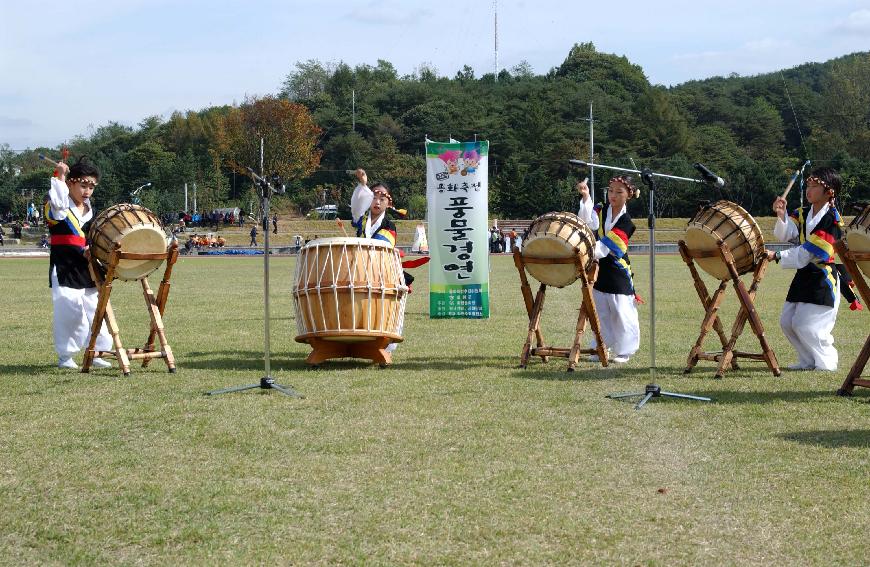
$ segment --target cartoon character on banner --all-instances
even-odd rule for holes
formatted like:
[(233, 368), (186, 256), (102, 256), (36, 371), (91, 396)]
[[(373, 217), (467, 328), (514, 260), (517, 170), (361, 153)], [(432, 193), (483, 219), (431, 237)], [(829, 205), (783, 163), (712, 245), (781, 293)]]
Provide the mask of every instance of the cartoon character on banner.
[(459, 158), (461, 154), (461, 150), (446, 150), (438, 156), (445, 164), (450, 175), (453, 175), (459, 172)]
[(480, 153), (475, 149), (463, 152), (463, 161), (465, 166), (461, 172), (462, 176), (475, 173), (480, 161)]

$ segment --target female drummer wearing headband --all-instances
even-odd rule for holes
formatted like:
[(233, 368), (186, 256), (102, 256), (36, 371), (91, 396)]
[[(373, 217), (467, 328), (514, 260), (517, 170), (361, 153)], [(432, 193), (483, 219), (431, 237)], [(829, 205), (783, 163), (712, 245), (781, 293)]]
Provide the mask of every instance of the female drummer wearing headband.
[(787, 217), (785, 199), (779, 196), (772, 205), (778, 219), (774, 228), (774, 236), (781, 241), (798, 245), (782, 252), (768, 251), (768, 257), (778, 263), (784, 268), (797, 270), (790, 286), (780, 318), (780, 327), (797, 352), (799, 360), (788, 368), (794, 370), (837, 370), (838, 355), (832, 334), (839, 304), (839, 277), (834, 262), (834, 242), (841, 237), (841, 219), (833, 201), (841, 186), (841, 177), (831, 168), (818, 168), (807, 178), (806, 195), (809, 205)]
[[(640, 196), (630, 176), (618, 176), (610, 180), (607, 192), (607, 205), (592, 206), (586, 179), (576, 185), (581, 199), (578, 215), (596, 234), (595, 258), (599, 260), (599, 273), (593, 289), (593, 296), (601, 325), (602, 337), (606, 346), (615, 354), (611, 361), (625, 364), (639, 348), (640, 332), (631, 267), (627, 252), (629, 240), (636, 229), (627, 210), (626, 204), (632, 198)], [(597, 356), (593, 355), (592, 360), (597, 362)]]
[[(59, 367), (75, 369), (77, 365), (71, 356), (87, 346), (98, 299), (98, 292), (89, 272), (86, 252), (88, 248), (86, 238), (93, 215), (90, 198), (98, 182), (100, 174), (96, 167), (81, 158), (71, 167), (61, 161), (57, 165), (58, 177), (51, 177), (51, 185), (45, 204), (45, 214), (50, 236), (50, 266), (49, 281), (52, 292), (53, 310), (53, 332)], [(112, 340), (104, 322), (95, 345), (96, 350), (109, 351), (112, 347)], [(109, 362), (96, 357), (91, 364), (97, 369), (112, 366)]]

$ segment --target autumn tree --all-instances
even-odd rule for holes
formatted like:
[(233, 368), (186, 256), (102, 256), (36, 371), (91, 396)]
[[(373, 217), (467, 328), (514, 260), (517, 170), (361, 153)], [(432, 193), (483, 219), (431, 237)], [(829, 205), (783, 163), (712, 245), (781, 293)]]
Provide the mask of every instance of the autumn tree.
[(310, 175), (319, 165), (321, 153), (317, 146), (321, 130), (314, 122), (306, 107), (288, 100), (267, 96), (268, 97), (247, 99), (240, 107), (231, 109), (218, 124), (215, 137), (216, 145), (214, 150), (218, 163), (225, 165), (240, 173), (246, 173), (247, 166), (257, 170), (260, 162), (260, 138), (264, 141), (263, 163), (265, 172), (279, 175), (288, 180), (300, 180)]

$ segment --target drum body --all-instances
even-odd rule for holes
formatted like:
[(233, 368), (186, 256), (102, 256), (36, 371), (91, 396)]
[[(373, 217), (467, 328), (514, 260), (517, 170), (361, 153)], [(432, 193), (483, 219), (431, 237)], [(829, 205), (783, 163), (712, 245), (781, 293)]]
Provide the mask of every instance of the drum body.
[(407, 292), (398, 252), (383, 241), (359, 238), (322, 238), (306, 244), (297, 256), (293, 292), (298, 334), (296, 342), (306, 342), (312, 338), (343, 342), (358, 342), (387, 337), (393, 342), (402, 342), (401, 336)]
[[(848, 231), (846, 237), (846, 241), (849, 249), (854, 252), (870, 253), (870, 205), (867, 205), (859, 216), (855, 217), (848, 227)], [(868, 277), (870, 277), (870, 259), (856, 262), (860, 270)]]
[[(103, 269), (107, 268), (111, 252), (115, 249), (116, 244), (120, 243), (122, 252), (144, 254), (164, 254), (167, 249), (166, 237), (159, 219), (150, 210), (135, 204), (117, 204), (102, 211), (93, 221), (89, 232), (90, 250), (92, 255)], [(138, 280), (147, 276), (162, 264), (163, 260), (143, 260), (121, 259), (115, 269), (115, 277), (124, 280)]]
[[(550, 212), (539, 217), (530, 225), (527, 239), (524, 241), (521, 252), (524, 259), (543, 259), (578, 258), (583, 269), (588, 269), (594, 259), (595, 236), (593, 231), (575, 214), (564, 212)], [(536, 263), (526, 263), (526, 270), (537, 280), (544, 284), (557, 287), (564, 287), (574, 282), (580, 275), (575, 263), (554, 264)]]
[[(718, 240), (724, 241), (732, 253), (738, 274), (742, 275), (754, 270), (764, 251), (763, 236), (757, 224), (747, 211), (733, 202), (722, 200), (701, 209), (687, 225), (685, 241), (690, 250), (707, 251), (718, 251)], [(726, 265), (718, 255), (713, 257), (693, 259), (700, 268), (717, 279), (724, 280), (731, 279)]]

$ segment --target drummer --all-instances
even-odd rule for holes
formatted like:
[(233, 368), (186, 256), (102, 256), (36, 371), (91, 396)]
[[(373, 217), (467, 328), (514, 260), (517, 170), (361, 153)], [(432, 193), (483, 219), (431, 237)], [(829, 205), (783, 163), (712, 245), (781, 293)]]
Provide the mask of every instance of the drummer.
[[(593, 207), (586, 179), (576, 185), (581, 200), (578, 215), (596, 234), (595, 258), (600, 260), (598, 277), (593, 288), (593, 296), (601, 325), (601, 333), (606, 347), (613, 352), (612, 362), (625, 364), (639, 348), (640, 333), (633, 276), (627, 252), (629, 240), (636, 229), (627, 210), (627, 201), (640, 195), (630, 176), (618, 176), (610, 180), (607, 192), (607, 205)], [(598, 361), (597, 355), (592, 355), (591, 360)]]
[(356, 236), (386, 241), (392, 249), (395, 245), (397, 233), (394, 223), (386, 215), (386, 210), (392, 206), (393, 201), (388, 187), (382, 183), (377, 183), (370, 189), (367, 184), (368, 180), (366, 172), (362, 169), (357, 169), (354, 174), (358, 182), (351, 199), (352, 224), (357, 230)]
[(841, 187), (841, 177), (832, 168), (818, 168), (807, 178), (806, 197), (809, 205), (786, 216), (786, 200), (779, 196), (772, 205), (778, 219), (774, 228), (774, 235), (779, 241), (799, 244), (785, 251), (767, 251), (768, 257), (787, 269), (796, 269), (780, 318), (780, 327), (797, 352), (798, 361), (787, 368), (794, 370), (837, 370), (838, 356), (832, 333), (835, 323), (840, 300), (838, 272), (834, 263), (834, 242), (841, 237), (841, 219), (834, 203), (835, 196)]
[[(53, 332), (59, 367), (73, 369), (78, 367), (72, 356), (89, 344), (93, 319), (98, 299), (98, 291), (88, 269), (88, 247), (86, 238), (93, 216), (90, 199), (100, 177), (99, 170), (82, 156), (71, 168), (61, 161), (57, 167), (57, 177), (52, 177), (50, 188), (45, 204), (45, 214), (50, 236), (50, 264), (49, 283), (52, 291), (53, 313)], [(112, 340), (103, 321), (95, 347), (99, 351), (112, 350)], [(96, 368), (105, 368), (112, 365), (102, 358), (95, 358), (91, 365)]]

